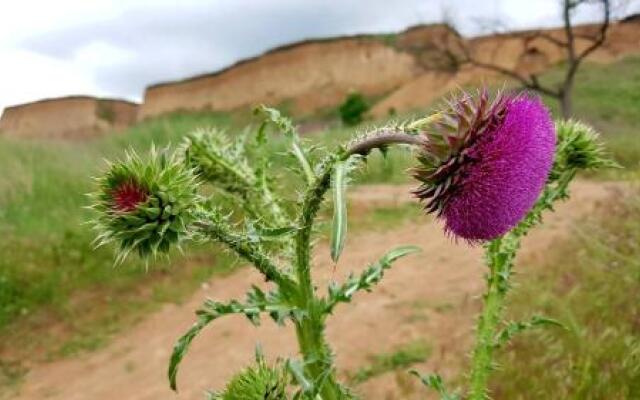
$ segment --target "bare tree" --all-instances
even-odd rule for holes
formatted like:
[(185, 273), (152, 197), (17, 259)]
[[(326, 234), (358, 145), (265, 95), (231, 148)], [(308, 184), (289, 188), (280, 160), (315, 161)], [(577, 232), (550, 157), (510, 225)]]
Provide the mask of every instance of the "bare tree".
[[(545, 85), (540, 82), (537, 73), (526, 74), (488, 62), (481, 61), (474, 56), (466, 44), (460, 44), (460, 48), (462, 56), (459, 61), (500, 73), (517, 81), (526, 88), (537, 91), (556, 99), (559, 101), (563, 117), (567, 118), (572, 115), (572, 95), (576, 73), (584, 60), (588, 56), (604, 43), (611, 21), (611, 0), (562, 0), (562, 14), (564, 29), (564, 38), (559, 38), (543, 31), (535, 31), (525, 39), (530, 40), (541, 38), (565, 50), (566, 56), (565, 70), (562, 82), (555, 86)], [(583, 4), (600, 4), (602, 13), (595, 30), (591, 33), (576, 30), (572, 18), (575, 10)], [(585, 47), (579, 50), (575, 44), (578, 39), (589, 42)]]

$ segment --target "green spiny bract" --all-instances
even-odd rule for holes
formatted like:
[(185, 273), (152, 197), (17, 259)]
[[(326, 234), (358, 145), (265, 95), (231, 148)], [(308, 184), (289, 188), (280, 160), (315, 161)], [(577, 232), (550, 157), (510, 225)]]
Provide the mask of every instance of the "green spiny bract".
[(456, 173), (470, 159), (469, 150), (482, 134), (498, 125), (505, 118), (507, 98), (499, 94), (490, 102), (488, 91), (484, 90), (474, 97), (464, 92), (458, 99), (449, 100), (446, 107), (438, 113), (434, 114), (428, 122), (428, 130), (423, 131), (427, 139), (418, 156), (419, 166), (414, 169), (413, 176), (423, 184), (414, 192), (418, 197), (426, 201), (425, 209), (429, 212), (436, 212), (441, 213), (449, 197), (461, 180), (462, 174)]
[(222, 131), (215, 129), (199, 130), (186, 136), (180, 151), (184, 157), (185, 163), (194, 169), (201, 178), (228, 192), (246, 196), (256, 184), (255, 173), (248, 163), (246, 157), (242, 139), (240, 138), (232, 142)]
[(171, 247), (189, 236), (188, 226), (193, 221), (199, 198), (196, 192), (198, 185), (197, 179), (192, 170), (188, 168), (173, 155), (168, 155), (166, 150), (157, 150), (153, 147), (150, 154), (144, 158), (132, 151), (127, 152), (124, 160), (110, 164), (107, 172), (97, 180), (98, 190), (90, 195), (93, 201), (92, 207), (99, 215), (92, 221), (98, 234), (95, 241), (98, 246), (113, 242), (118, 246), (117, 262), (121, 262), (131, 251), (135, 251), (142, 257), (155, 256), (160, 253), (167, 253)]
[(557, 143), (556, 158), (554, 162), (553, 173), (571, 168), (579, 170), (586, 170), (600, 168), (615, 167), (618, 165), (609, 158), (600, 139), (599, 134), (590, 126), (574, 120), (566, 120), (556, 123)]
[(264, 225), (274, 225), (278, 226), (286, 224), (286, 217), (272, 191), (273, 177), (267, 174), (268, 164), (267, 159), (262, 159), (260, 165), (254, 169), (250, 164), (248, 154), (253, 150), (258, 153), (263, 150), (261, 146), (265, 143), (255, 143), (245, 140), (245, 134), (231, 139), (222, 131), (215, 129), (197, 131), (187, 135), (178, 153), (186, 165), (194, 169), (195, 173), (204, 181), (211, 183), (216, 190), (225, 195), (231, 195), (232, 202), (242, 207), (248, 216)]
[(257, 360), (257, 365), (246, 368), (234, 376), (228, 384), (223, 392), (217, 393), (212, 393), (209, 397), (210, 400), (287, 400), (286, 390), (288, 375), (286, 368), (283, 363), (279, 362), (273, 366), (269, 366), (263, 358), (259, 357)]

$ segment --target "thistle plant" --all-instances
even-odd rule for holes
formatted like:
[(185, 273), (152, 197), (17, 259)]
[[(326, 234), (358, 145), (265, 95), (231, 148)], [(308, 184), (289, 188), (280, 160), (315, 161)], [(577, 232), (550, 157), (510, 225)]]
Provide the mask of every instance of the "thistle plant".
[[(223, 391), (211, 393), (211, 399), (349, 399), (357, 397), (338, 381), (333, 354), (324, 334), (326, 324), (341, 303), (351, 302), (358, 291), (372, 291), (397, 259), (419, 252), (416, 246), (402, 246), (390, 250), (358, 275), (351, 275), (343, 282), (333, 282), (323, 291), (313, 282), (311, 256), (319, 211), (329, 196), (332, 201), (330, 256), (337, 263), (343, 250), (347, 233), (346, 192), (351, 173), (363, 165), (374, 150), (386, 151), (391, 146), (405, 147), (415, 154), (416, 166), (410, 172), (420, 183), (413, 193), (422, 202), (426, 213), (433, 213), (443, 224), (445, 233), (462, 242), (485, 246), (489, 270), (483, 308), (478, 323), (466, 394), (451, 393), (438, 375), (420, 376), (424, 383), (438, 391), (444, 399), (487, 399), (487, 383), (493, 365), (492, 354), (515, 334), (533, 326), (556, 324), (553, 320), (537, 316), (526, 322), (502, 322), (506, 294), (510, 288), (514, 258), (522, 237), (541, 220), (543, 212), (568, 196), (568, 186), (578, 170), (609, 166), (593, 130), (575, 121), (560, 122), (555, 126), (540, 100), (527, 94), (498, 94), (492, 98), (485, 89), (473, 96), (464, 93), (448, 102), (444, 109), (421, 119), (383, 126), (323, 153), (301, 141), (291, 121), (272, 108), (260, 107), (256, 110), (265, 120), (254, 135), (248, 131), (231, 137), (218, 130), (202, 130), (188, 135), (175, 151), (153, 149), (146, 158), (130, 151), (123, 160), (110, 164), (107, 173), (97, 181), (98, 190), (92, 195), (98, 244), (115, 243), (119, 262), (132, 251), (146, 258), (166, 253), (186, 240), (220, 243), (261, 272), (270, 288), (249, 287), (245, 300), (206, 301), (196, 313), (197, 321), (176, 343), (169, 364), (168, 375), (171, 388), (177, 390), (178, 368), (195, 337), (214, 320), (230, 314), (242, 314), (255, 325), (265, 316), (296, 333), (300, 356), (270, 364), (258, 353), (255, 364), (238, 373)], [(290, 159), (288, 172), (274, 168), (267, 132), (270, 127), (283, 133)], [(286, 189), (277, 182), (286, 181)]]

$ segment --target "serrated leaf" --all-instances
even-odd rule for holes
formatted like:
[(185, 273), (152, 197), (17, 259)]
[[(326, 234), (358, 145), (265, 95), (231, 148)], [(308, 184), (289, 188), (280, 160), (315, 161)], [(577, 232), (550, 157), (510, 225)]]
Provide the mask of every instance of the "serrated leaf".
[(298, 161), (304, 173), (307, 183), (310, 184), (315, 180), (315, 176), (305, 153), (299, 145), (297, 137), (294, 136), (292, 139), (292, 152), (295, 157)]
[(353, 295), (358, 291), (363, 290), (368, 291), (383, 278), (385, 270), (390, 268), (395, 260), (408, 255), (416, 253), (421, 251), (420, 247), (408, 245), (398, 247), (393, 249), (388, 252), (375, 263), (366, 268), (359, 276), (350, 275), (342, 285), (337, 285), (334, 283), (330, 283), (328, 291), (329, 297), (327, 304), (327, 312), (331, 312), (337, 303), (342, 302), (350, 302)]
[(287, 305), (280, 296), (278, 292), (271, 292), (267, 294), (258, 287), (254, 285), (247, 294), (247, 299), (245, 305), (234, 299), (228, 303), (222, 303), (211, 300), (206, 300), (202, 308), (197, 310), (198, 321), (176, 342), (170, 360), (168, 374), (171, 389), (177, 390), (177, 374), (179, 365), (186, 354), (193, 340), (209, 323), (222, 316), (232, 314), (243, 314), (255, 325), (259, 324), (260, 313), (265, 312), (269, 314), (276, 322), (281, 323), (287, 318), (294, 314), (295, 309)]
[(261, 226), (256, 226), (255, 228), (258, 233), (261, 237), (268, 238), (277, 238), (291, 234), (297, 231), (297, 227), (293, 226), (288, 226), (273, 228), (269, 228)]
[(258, 145), (262, 145), (266, 143), (267, 139), (266, 138), (266, 131), (267, 123), (265, 120), (260, 126), (257, 132), (256, 137), (256, 141)]
[(530, 329), (539, 327), (550, 326), (565, 328), (563, 324), (556, 320), (539, 316), (534, 316), (528, 321), (515, 321), (509, 322), (505, 328), (496, 336), (494, 346), (497, 348), (504, 346), (516, 335)]
[(200, 317), (197, 323), (192, 326), (175, 344), (169, 363), (168, 375), (171, 389), (177, 392), (177, 378), (178, 368), (180, 363), (186, 354), (190, 345), (193, 340), (207, 324), (215, 318), (208, 318)]
[(450, 394), (446, 389), (443, 381), (440, 375), (436, 374), (432, 374), (422, 375), (416, 370), (410, 370), (409, 373), (419, 378), (422, 383), (426, 386), (436, 391), (440, 396), (441, 400), (460, 400), (460, 396), (456, 394)]
[(308, 184), (314, 181), (315, 176), (308, 160), (307, 155), (300, 145), (300, 141), (295, 128), (292, 122), (289, 118), (285, 117), (276, 109), (260, 105), (255, 109), (254, 113), (263, 115), (267, 120), (261, 125), (259, 132), (263, 135), (267, 123), (270, 122), (283, 132), (283, 133), (291, 142), (291, 152), (299, 163)]
[(402, 257), (415, 253), (421, 252), (421, 248), (417, 246), (411, 245), (406, 245), (404, 246), (400, 246), (393, 249), (385, 254), (378, 263), (385, 265), (383, 268), (387, 268), (396, 260)]
[(301, 387), (303, 393), (311, 393), (314, 391), (314, 387), (312, 383), (306, 378), (304, 374), (304, 370), (301, 364), (297, 360), (289, 359), (287, 362), (287, 366), (294, 378), (298, 383)]
[(332, 259), (336, 264), (343, 250), (347, 232), (347, 216), (346, 193), (347, 179), (346, 175), (348, 171), (346, 162), (338, 162), (335, 167), (332, 181), (333, 193), (333, 211), (332, 230), (330, 247)]

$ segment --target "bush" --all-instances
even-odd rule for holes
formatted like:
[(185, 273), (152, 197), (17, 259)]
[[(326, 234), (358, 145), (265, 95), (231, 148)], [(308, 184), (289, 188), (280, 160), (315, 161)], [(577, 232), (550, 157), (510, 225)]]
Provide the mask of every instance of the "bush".
[(348, 126), (353, 126), (362, 122), (364, 114), (368, 111), (370, 107), (363, 95), (357, 92), (351, 92), (339, 108), (340, 117), (343, 123)]

